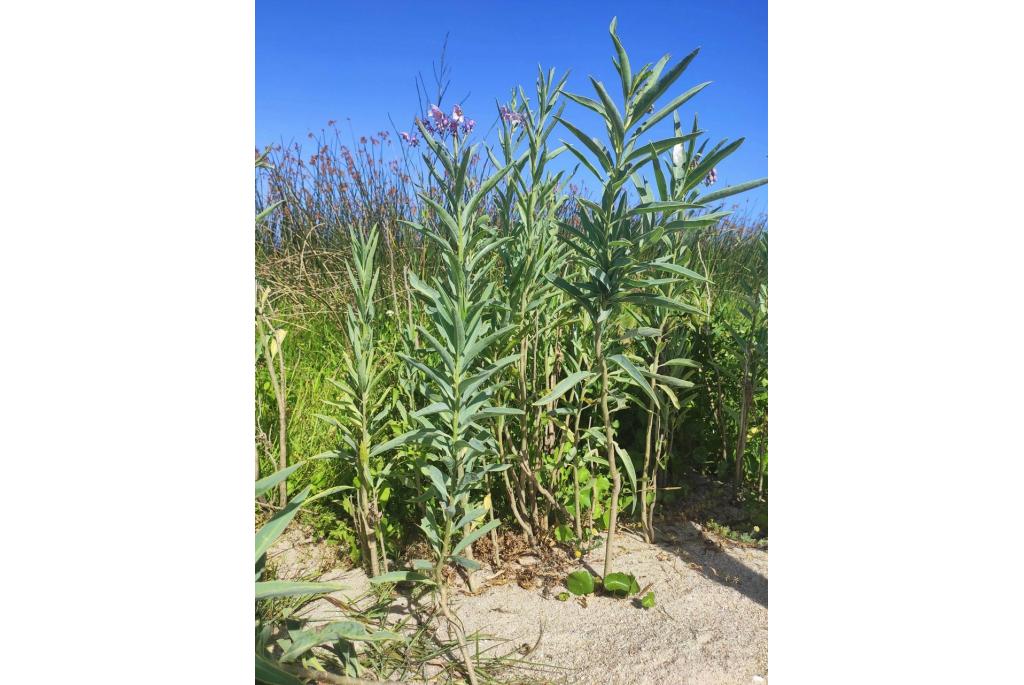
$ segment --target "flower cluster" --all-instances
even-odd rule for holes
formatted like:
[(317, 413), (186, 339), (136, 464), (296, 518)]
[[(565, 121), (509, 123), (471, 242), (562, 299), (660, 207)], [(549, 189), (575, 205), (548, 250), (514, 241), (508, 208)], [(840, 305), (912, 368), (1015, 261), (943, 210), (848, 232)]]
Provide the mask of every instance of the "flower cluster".
[(503, 105), (498, 108), (499, 110), (500, 118), (504, 121), (512, 124), (513, 126), (517, 124), (522, 124), (526, 121), (524, 115), (514, 111)]
[(443, 137), (448, 134), (457, 135), (468, 135), (474, 128), (476, 124), (475, 120), (466, 118), (460, 105), (456, 104), (453, 108), (451, 116), (446, 115), (437, 105), (431, 105), (428, 112), (428, 118), (423, 122), (426, 129), (430, 132)]
[[(706, 186), (709, 186), (713, 184), (717, 181), (717, 168), (712, 168), (703, 181)], [(691, 162), (689, 168), (690, 170), (694, 170), (697, 166), (702, 156), (699, 152)], [(676, 160), (675, 150), (673, 150), (673, 159)], [(681, 157), (681, 146), (680, 148), (680, 159)]]
[(400, 136), (403, 141), (411, 147), (418, 147), (419, 143), (419, 139), (415, 132), (411, 134), (407, 132), (401, 132)]

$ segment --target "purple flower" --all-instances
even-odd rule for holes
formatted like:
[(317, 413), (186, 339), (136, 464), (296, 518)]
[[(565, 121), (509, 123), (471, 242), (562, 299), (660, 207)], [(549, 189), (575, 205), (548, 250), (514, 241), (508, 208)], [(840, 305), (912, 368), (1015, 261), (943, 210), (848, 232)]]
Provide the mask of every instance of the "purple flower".
[(433, 134), (443, 137), (449, 134), (457, 136), (469, 134), (474, 128), (476, 124), (475, 120), (466, 118), (460, 105), (456, 104), (450, 117), (443, 112), (437, 105), (431, 105), (428, 111), (428, 119), (423, 122), (426, 129)]
[(428, 111), (428, 117), (424, 123), (425, 128), (430, 132), (435, 134), (444, 135), (448, 133), (451, 125), (447, 115), (436, 105), (432, 104)]
[(502, 105), (499, 109), (500, 118), (504, 121), (512, 124), (513, 125), (524, 123), (525, 117), (521, 114), (510, 109), (506, 106)]
[(708, 174), (704, 180), (704, 184), (707, 186), (714, 184), (717, 180), (717, 175), (716, 168), (712, 168), (712, 170)]
[(466, 118), (460, 105), (456, 104), (453, 108), (452, 115), (450, 121), (450, 130), (455, 135), (467, 135), (472, 131), (476, 124), (475, 120)]
[(401, 132), (400, 137), (403, 141), (411, 147), (418, 147), (419, 143), (419, 140), (415, 133), (411, 134), (407, 132)]

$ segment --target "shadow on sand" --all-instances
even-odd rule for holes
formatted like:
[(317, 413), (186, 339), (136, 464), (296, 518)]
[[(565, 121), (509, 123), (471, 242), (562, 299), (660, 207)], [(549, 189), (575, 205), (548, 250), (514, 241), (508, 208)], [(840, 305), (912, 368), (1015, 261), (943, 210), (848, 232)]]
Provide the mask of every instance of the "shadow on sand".
[(706, 533), (692, 521), (679, 519), (656, 525), (656, 545), (675, 555), (709, 579), (734, 589), (750, 599), (767, 608), (768, 604), (768, 582), (767, 578), (726, 553), (724, 547), (730, 547), (729, 541), (721, 542)]
[[(723, 547), (731, 545), (729, 541), (721, 542), (707, 534), (697, 524), (682, 518), (661, 522), (656, 527), (656, 546), (678, 557), (689, 566), (711, 580), (733, 589), (766, 608), (768, 599), (768, 579), (725, 552)], [(594, 564), (585, 560), (581, 566), (595, 576), (601, 576), (600, 563)], [(618, 531), (638, 539), (639, 535), (632, 531)]]

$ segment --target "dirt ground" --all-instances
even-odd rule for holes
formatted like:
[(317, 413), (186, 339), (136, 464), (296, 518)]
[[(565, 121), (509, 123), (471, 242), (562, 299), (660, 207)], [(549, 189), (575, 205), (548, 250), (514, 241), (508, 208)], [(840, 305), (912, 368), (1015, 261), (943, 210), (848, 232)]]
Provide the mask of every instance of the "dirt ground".
[[(621, 531), (615, 542), (614, 570), (634, 573), (640, 585), (655, 592), (655, 608), (642, 609), (637, 601), (598, 596), (559, 602), (557, 595), (565, 589), (558, 581), (571, 571), (583, 567), (598, 575), (603, 570), (604, 546), (598, 547), (576, 562), (557, 550), (538, 556), (527, 550), (516, 550), (517, 560), (506, 559), (501, 572), (477, 571), (478, 593), (472, 595), (462, 582), (454, 594), (457, 612), (469, 634), (477, 631), (496, 640), (480, 640), (478, 647), (522, 659), (537, 666), (522, 665), (509, 674), (509, 682), (547, 682), (568, 685), (742, 685), (767, 683), (768, 612), (767, 602), (768, 550), (738, 545), (709, 533), (696, 523), (682, 519), (659, 526), (659, 542), (650, 545), (631, 532)], [(285, 575), (295, 575), (310, 563), (322, 570), (326, 559), (312, 540), (287, 535), (275, 553)], [(350, 584), (351, 589), (336, 593), (340, 597), (355, 597), (369, 587), (362, 570), (334, 568), (321, 578)], [(342, 619), (339, 608), (320, 599), (304, 609), (304, 615), (317, 622)], [(480, 548), (476, 558), (487, 562), (490, 553)], [(402, 597), (394, 608), (401, 614)]]

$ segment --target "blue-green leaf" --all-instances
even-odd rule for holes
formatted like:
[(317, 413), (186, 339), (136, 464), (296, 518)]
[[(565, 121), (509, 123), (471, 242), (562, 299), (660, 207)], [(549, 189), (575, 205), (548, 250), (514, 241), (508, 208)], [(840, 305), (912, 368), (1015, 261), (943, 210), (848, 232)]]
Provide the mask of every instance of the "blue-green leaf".
[(432, 584), (433, 582), (429, 577), (423, 574), (412, 571), (393, 571), (368, 579), (371, 584), (393, 583), (404, 582), (417, 582), (427, 584)]
[(621, 354), (616, 354), (607, 358), (612, 361), (622, 368), (637, 386), (641, 388), (648, 397), (654, 402), (655, 406), (660, 406), (657, 398), (650, 386), (641, 373), (633, 363), (628, 358)]
[(455, 547), (452, 551), (452, 556), (458, 555), (461, 551), (465, 549), (475, 541), (495, 528), (500, 524), (500, 520), (496, 519), (489, 522), (483, 526), (473, 531), (462, 539)]
[(561, 381), (545, 396), (533, 403), (535, 407), (547, 404), (557, 399), (563, 395), (582, 380), (587, 379), (595, 375), (592, 371), (577, 371)]
[(297, 513), (303, 501), (309, 493), (311, 486), (307, 485), (304, 489), (290, 500), (284, 509), (280, 511), (257, 532), (255, 538), (255, 559), (258, 563), (260, 558), (270, 547), (273, 543), (282, 533)]

